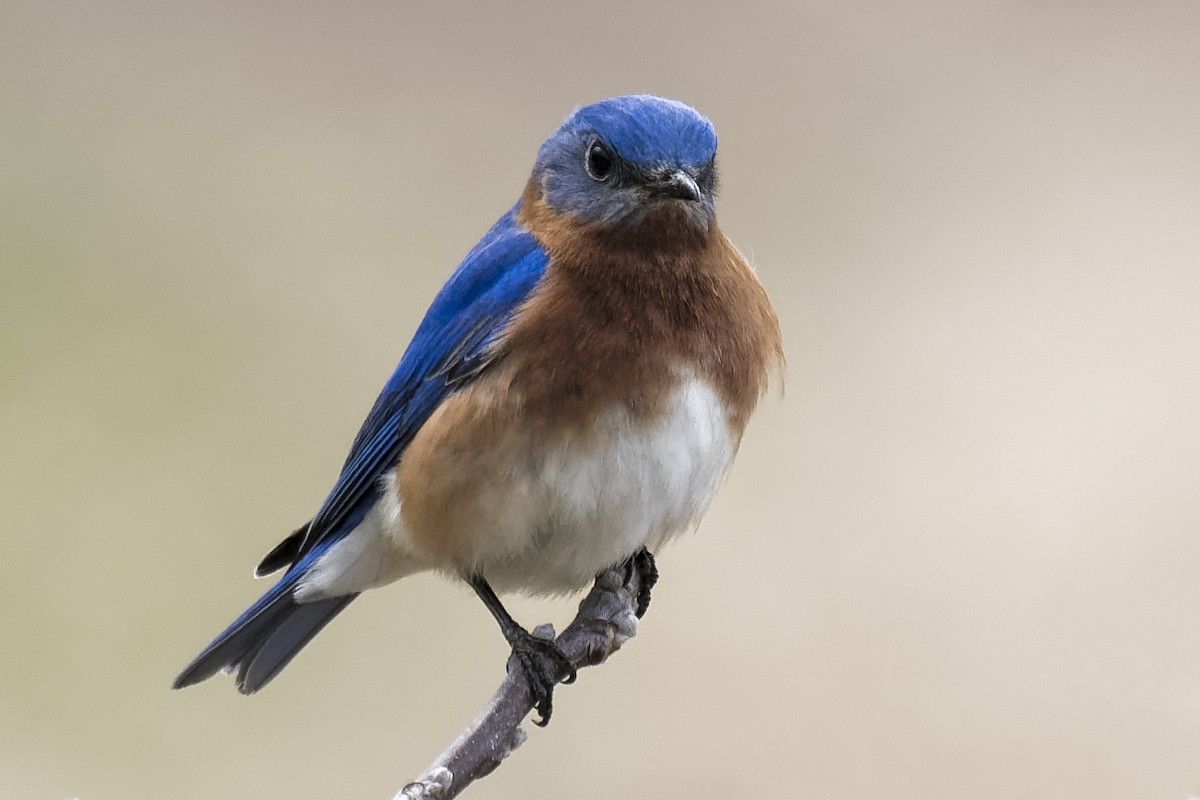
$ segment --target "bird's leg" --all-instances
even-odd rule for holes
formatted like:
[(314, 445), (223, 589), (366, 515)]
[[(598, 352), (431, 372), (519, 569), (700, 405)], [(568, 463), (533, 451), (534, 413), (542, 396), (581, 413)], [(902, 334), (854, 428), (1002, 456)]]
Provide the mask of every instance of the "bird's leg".
[(571, 684), (576, 678), (576, 669), (570, 660), (552, 640), (542, 639), (531, 634), (512, 618), (486, 580), (480, 576), (472, 576), (468, 582), (496, 620), (512, 649), (511, 658), (516, 659), (523, 672), (541, 718), (533, 721), (543, 727), (549, 722), (552, 712), (552, 696), (554, 687), (560, 682)]
[(651, 591), (657, 581), (659, 576), (654, 557), (646, 548), (642, 548), (628, 559), (625, 563), (626, 584), (631, 581), (635, 573), (639, 574), (640, 580), (636, 613), (637, 618), (642, 618), (648, 609), (651, 597)]

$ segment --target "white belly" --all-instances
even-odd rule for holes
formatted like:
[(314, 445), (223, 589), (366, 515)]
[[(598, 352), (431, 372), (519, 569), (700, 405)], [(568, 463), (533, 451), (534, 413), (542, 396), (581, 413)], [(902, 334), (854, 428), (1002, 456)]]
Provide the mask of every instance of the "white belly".
[[(635, 421), (622, 409), (604, 414), (588, 432), (586, 448), (568, 436), (526, 442), (521, 448), (525, 457), (499, 474), (480, 476), (479, 485), (487, 484), (487, 503), (479, 503), (470, 528), (475, 538), (472, 571), (482, 574), (496, 590), (548, 595), (586, 587), (600, 570), (619, 563), (643, 547), (653, 548), (696, 525), (709, 505), (732, 460), (737, 444), (730, 430), (724, 406), (714, 389), (704, 380), (684, 378), (668, 400), (665, 413), (650, 427)], [(381, 481), (384, 496), (362, 524), (318, 561), (297, 591), (297, 599), (308, 600), (372, 588), (431, 566), (404, 528), (392, 472)]]
[(480, 563), (480, 570), (496, 589), (544, 593), (568, 591), (588, 585), (598, 572), (623, 560), (643, 547), (653, 548), (694, 526), (705, 512), (731, 462), (735, 449), (723, 403), (709, 384), (697, 379), (686, 379), (669, 399), (666, 412), (652, 428), (636, 424), (624, 410), (609, 412), (593, 429), (595, 445), (585, 451), (547, 443), (528, 497), (514, 491), (512, 507), (498, 510), (497, 519), (515, 522), (527, 529), (498, 532), (516, 547), (499, 549), (497, 557)]

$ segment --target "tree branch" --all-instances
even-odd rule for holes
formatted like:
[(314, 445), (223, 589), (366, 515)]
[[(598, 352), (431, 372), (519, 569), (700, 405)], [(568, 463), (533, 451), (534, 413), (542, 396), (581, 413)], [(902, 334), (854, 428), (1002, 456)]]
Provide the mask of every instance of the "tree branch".
[[(519, 725), (532, 709), (534, 701), (518, 664), (510, 659), (506, 677), (496, 692), (475, 719), (421, 775), (397, 794), (393, 800), (449, 800), (459, 795), (469, 784), (493, 771), (527, 736)], [(555, 641), (577, 669), (600, 664), (637, 633), (638, 611), (643, 611), (656, 575), (651, 561), (648, 571), (635, 559), (628, 564), (615, 567), (599, 575), (592, 590), (581, 602), (576, 617)], [(553, 626), (543, 624), (533, 634), (543, 638), (554, 638)]]

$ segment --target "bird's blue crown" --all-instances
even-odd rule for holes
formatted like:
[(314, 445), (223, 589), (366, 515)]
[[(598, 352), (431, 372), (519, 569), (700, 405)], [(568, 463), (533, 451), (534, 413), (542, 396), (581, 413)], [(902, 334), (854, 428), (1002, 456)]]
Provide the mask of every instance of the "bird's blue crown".
[(599, 137), (623, 158), (631, 162), (649, 164), (703, 165), (713, 159), (717, 146), (717, 136), (711, 122), (688, 105), (678, 101), (643, 94), (613, 97), (580, 108), (566, 118), (556, 133), (543, 146), (543, 151), (554, 146), (563, 134), (593, 134)]

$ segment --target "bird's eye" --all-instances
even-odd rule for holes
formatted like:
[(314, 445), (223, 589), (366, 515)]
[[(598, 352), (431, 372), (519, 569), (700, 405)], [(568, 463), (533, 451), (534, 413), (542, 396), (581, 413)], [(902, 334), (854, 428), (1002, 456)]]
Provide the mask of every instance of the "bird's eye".
[(612, 175), (614, 168), (614, 160), (608, 149), (600, 141), (595, 141), (589, 146), (586, 156), (585, 167), (590, 177), (599, 182), (604, 182)]

